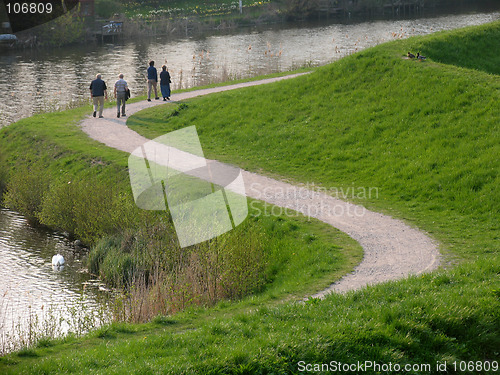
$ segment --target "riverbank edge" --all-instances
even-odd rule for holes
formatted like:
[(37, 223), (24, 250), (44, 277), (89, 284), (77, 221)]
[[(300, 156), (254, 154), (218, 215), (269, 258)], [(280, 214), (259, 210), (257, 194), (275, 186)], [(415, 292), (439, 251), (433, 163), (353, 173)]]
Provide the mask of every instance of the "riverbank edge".
[[(353, 3), (345, 4), (345, 8), (337, 7), (317, 10), (315, 4), (281, 4), (275, 1), (259, 4), (253, 4), (243, 13), (236, 12), (214, 16), (201, 15), (196, 12), (173, 17), (163, 17), (157, 13), (150, 16), (134, 17), (133, 12), (127, 10), (124, 14), (112, 16), (110, 21), (125, 22), (129, 24), (121, 36), (114, 36), (126, 38), (134, 37), (145, 38), (163, 36), (171, 36), (175, 37), (201, 35), (208, 32), (260, 27), (268, 25), (284, 24), (296, 22), (306, 22), (312, 20), (326, 20), (341, 24), (345, 23), (362, 22), (389, 19), (405, 19), (417, 17), (424, 14), (433, 16), (455, 12), (481, 11), (484, 6), (487, 11), (499, 10), (498, 6), (493, 8), (489, 0), (481, 0), (479, 4), (426, 4), (414, 2), (410, 4), (396, 3), (390, 10), (386, 5)], [(91, 26), (92, 22), (75, 14), (63, 16), (74, 19), (69, 26), (62, 23), (59, 28), (69, 27), (73, 29), (72, 34), (79, 34), (81, 40), (73, 38), (68, 42), (65, 36), (60, 35), (53, 40), (44, 38), (52, 38), (44, 25), (18, 33), (19, 41), (9, 49), (43, 48), (60, 47), (71, 45), (85, 44), (99, 40)], [(159, 28), (154, 24), (162, 24)], [(73, 28), (78, 23), (78, 29)], [(405, 9), (408, 4), (408, 13)]]
[[(72, 240), (82, 240), (90, 249), (90, 256), (103, 243), (117, 241), (116, 232), (129, 231), (136, 221), (131, 216), (137, 215), (140, 221), (157, 220), (158, 216), (139, 213), (132, 200), (127, 168), (128, 153), (111, 149), (87, 137), (78, 126), (82, 118), (88, 114), (89, 106), (60, 112), (41, 114), (22, 120), (0, 130), (0, 181), (5, 193), (10, 180), (17, 180), (15, 193), (17, 198), (7, 197), (12, 206), (27, 217), (35, 225), (39, 225), (41, 217), (43, 225), (66, 234)], [(284, 299), (300, 299), (326, 287), (352, 270), (362, 259), (362, 250), (358, 243), (343, 233), (323, 223), (299, 214), (293, 216), (281, 214), (259, 220), (252, 210), (265, 211), (260, 202), (251, 200), (250, 221), (258, 226), (275, 228), (281, 239), (270, 237), (268, 247), (277, 248), (281, 240), (284, 250), (282, 258), (291, 270), (275, 276), (276, 286), (271, 284), (251, 297), (233, 301), (232, 309), (240, 309), (249, 304), (275, 304)], [(71, 220), (57, 222), (51, 221), (55, 217), (67, 218), (70, 214), (81, 215), (85, 210), (85, 220), (93, 223), (89, 231), (80, 233)], [(314, 266), (298, 266), (297, 261), (287, 263), (286, 258), (293, 254), (301, 254), (308, 250), (320, 261)], [(82, 210), (79, 214), (65, 205), (67, 194), (77, 194)], [(304, 280), (300, 273), (312, 272), (309, 267), (316, 267), (318, 272), (309, 280)], [(112, 217), (111, 221), (99, 221), (102, 213)], [(62, 189), (59, 195), (53, 196), (49, 193), (55, 189)], [(96, 201), (100, 197), (102, 202), (115, 202), (108, 206)], [(328, 262), (328, 258), (336, 258), (336, 263)], [(251, 79), (238, 81), (251, 81), (264, 77), (255, 77)], [(76, 190), (66, 190), (65, 187), (74, 186)], [(103, 190), (113, 192), (99, 196)], [(100, 259), (100, 267), (107, 259)], [(48, 126), (52, 122), (60, 126)], [(296, 273), (285, 276), (287, 272)], [(134, 100), (146, 100), (142, 97)], [(225, 82), (220, 87), (231, 83)], [(287, 73), (271, 75), (279, 76)]]

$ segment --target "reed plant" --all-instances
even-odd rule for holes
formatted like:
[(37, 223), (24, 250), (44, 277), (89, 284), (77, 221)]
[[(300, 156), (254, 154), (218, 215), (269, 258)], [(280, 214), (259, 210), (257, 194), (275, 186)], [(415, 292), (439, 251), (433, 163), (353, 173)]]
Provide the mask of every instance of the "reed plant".
[(103, 303), (98, 307), (91, 309), (86, 308), (87, 300), (83, 291), (79, 298), (69, 303), (49, 303), (43, 306), (41, 313), (35, 311), (30, 306), (21, 314), (16, 313), (14, 318), (11, 311), (13, 307), (9, 305), (9, 298), (5, 294), (0, 301), (0, 356), (17, 350), (23, 356), (32, 356), (34, 348), (40, 348), (49, 347), (70, 338), (79, 337), (111, 322), (111, 310), (113, 303)]

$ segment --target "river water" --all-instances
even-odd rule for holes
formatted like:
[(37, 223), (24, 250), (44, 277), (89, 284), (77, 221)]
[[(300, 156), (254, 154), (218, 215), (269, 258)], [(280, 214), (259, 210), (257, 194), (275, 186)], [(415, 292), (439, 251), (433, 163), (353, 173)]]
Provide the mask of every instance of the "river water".
[[(27, 344), (42, 336), (56, 336), (70, 331), (80, 333), (106, 321), (106, 300), (111, 295), (97, 280), (93, 280), (86, 271), (83, 263), (86, 250), (74, 247), (63, 235), (31, 226), (24, 217), (14, 212), (0, 208), (0, 270), (2, 271), (0, 287), (0, 354), (20, 345)], [(65, 258), (65, 266), (60, 269), (54, 269), (51, 264), (52, 256), (59, 253)]]
[[(488, 22), (500, 19), (500, 12), (492, 12), (407, 20), (366, 22), (357, 24), (305, 24), (267, 29), (238, 30), (228, 34), (215, 34), (196, 37), (172, 39), (164, 38), (129, 40), (114, 44), (71, 47), (62, 49), (31, 51), (0, 51), (0, 128), (37, 112), (65, 108), (88, 100), (88, 86), (98, 71), (111, 88), (119, 72), (124, 73), (134, 96), (145, 89), (145, 70), (149, 60), (155, 60), (160, 67), (166, 61), (172, 76), (173, 88), (190, 87), (220, 80), (287, 70), (304, 65), (321, 65), (368, 47), (387, 41)], [(83, 330), (100, 323), (104, 309), (102, 287), (85, 272), (82, 262), (86, 251), (76, 248), (63, 236), (31, 227), (22, 216), (0, 208), (0, 269), (2, 273), (0, 285), (0, 353), (30, 340), (30, 328), (37, 328), (47, 333)], [(60, 271), (52, 270), (51, 257), (60, 252), (66, 259), (66, 267)]]

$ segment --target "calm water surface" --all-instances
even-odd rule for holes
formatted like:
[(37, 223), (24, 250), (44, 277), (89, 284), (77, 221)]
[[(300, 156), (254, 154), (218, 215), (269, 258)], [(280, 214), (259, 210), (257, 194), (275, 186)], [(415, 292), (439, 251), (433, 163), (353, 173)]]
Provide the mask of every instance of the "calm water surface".
[[(97, 280), (92, 280), (81, 264), (86, 251), (74, 247), (66, 238), (53, 232), (32, 227), (20, 214), (0, 208), (0, 269), (2, 273), (0, 279), (0, 353), (7, 351), (13, 346), (23, 341), (29, 341), (29, 328), (40, 333), (61, 334), (69, 330), (78, 331), (88, 329), (101, 322), (100, 316), (104, 311), (103, 298), (108, 297), (108, 292), (104, 291)], [(52, 256), (58, 253), (64, 256), (67, 265), (60, 270), (53, 270), (51, 263)]]
[[(212, 35), (196, 38), (139, 40), (99, 46), (33, 51), (0, 52), (0, 127), (37, 112), (62, 108), (88, 99), (88, 86), (98, 71), (111, 88), (118, 73), (123, 72), (134, 95), (145, 89), (144, 73), (149, 60), (154, 59), (160, 66), (167, 60), (174, 88), (194, 86), (230, 77), (244, 77), (262, 73), (282, 71), (306, 64), (318, 65), (330, 62), (357, 51), (386, 41), (431, 33), (436, 31), (486, 23), (500, 18), (500, 12), (465, 15), (457, 15), (426, 19), (369, 22), (349, 25), (304, 25), (300, 27), (265, 30), (238, 31), (228, 35)], [(71, 325), (73, 320), (86, 318), (77, 314), (97, 315), (102, 308), (100, 286), (85, 273), (82, 263), (85, 251), (74, 248), (63, 236), (33, 228), (19, 215), (7, 210), (0, 209), (0, 344), (0, 352), (13, 343), (24, 340), (21, 333), (38, 318), (38, 325), (51, 324), (65, 332)], [(60, 252), (66, 259), (66, 267), (61, 271), (53, 271), (50, 258)], [(62, 318), (65, 322), (54, 324), (54, 317)]]

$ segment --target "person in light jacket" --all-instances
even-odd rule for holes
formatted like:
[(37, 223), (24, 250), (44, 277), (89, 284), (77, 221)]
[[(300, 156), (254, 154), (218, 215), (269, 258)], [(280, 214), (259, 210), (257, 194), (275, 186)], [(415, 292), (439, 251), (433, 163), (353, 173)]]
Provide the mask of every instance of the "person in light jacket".
[(119, 76), (119, 80), (115, 82), (114, 89), (114, 93), (115, 97), (117, 100), (117, 117), (120, 118), (120, 106), (121, 108), (121, 117), (126, 116), (125, 109), (126, 97), (126, 93), (128, 89), (128, 87), (127, 83), (124, 79), (124, 74), (120, 72)]

